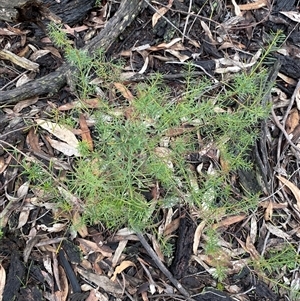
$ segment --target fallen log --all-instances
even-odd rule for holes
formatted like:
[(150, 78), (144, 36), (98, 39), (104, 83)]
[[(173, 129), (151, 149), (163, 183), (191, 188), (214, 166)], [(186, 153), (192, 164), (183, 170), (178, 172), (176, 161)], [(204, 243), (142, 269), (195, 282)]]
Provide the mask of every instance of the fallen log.
[[(32, 81), (12, 90), (4, 91), (0, 91), (0, 104), (11, 104), (16, 103), (21, 100), (36, 96), (44, 95), (50, 93), (56, 93), (67, 83), (67, 74), (73, 71), (69, 64), (65, 63), (55, 71), (45, 76)], [(120, 5), (119, 9), (97, 36), (87, 43), (87, 45), (83, 48), (91, 54), (97, 49), (102, 49), (106, 52), (108, 49), (115, 40), (135, 18), (144, 6), (144, 0), (123, 0)]]
[(35, 22), (41, 19), (47, 18), (51, 20), (51, 14), (58, 17), (63, 22), (71, 26), (81, 21), (86, 15), (94, 6), (96, 0), (82, 0), (78, 1), (74, 0), (60, 0), (59, 2), (51, 0), (0, 0), (0, 20), (8, 22), (19, 22), (28, 21)]

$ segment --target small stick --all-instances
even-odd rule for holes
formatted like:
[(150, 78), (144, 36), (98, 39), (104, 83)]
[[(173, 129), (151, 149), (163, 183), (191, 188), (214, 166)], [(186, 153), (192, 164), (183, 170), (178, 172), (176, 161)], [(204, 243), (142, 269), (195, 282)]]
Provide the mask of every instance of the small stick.
[(148, 243), (144, 237), (141, 233), (137, 232), (136, 234), (145, 249), (151, 257), (157, 266), (161, 271), (170, 281), (177, 289), (181, 294), (188, 298), (191, 296), (189, 294), (185, 289), (173, 276), (170, 272), (164, 265), (160, 260), (157, 255)]
[(294, 148), (297, 152), (300, 152), (300, 150), (291, 140), (291, 139), (288, 134), (284, 128), (281, 124), (276, 115), (273, 108), (272, 109), (272, 115), (275, 123), (285, 137), (289, 145)]

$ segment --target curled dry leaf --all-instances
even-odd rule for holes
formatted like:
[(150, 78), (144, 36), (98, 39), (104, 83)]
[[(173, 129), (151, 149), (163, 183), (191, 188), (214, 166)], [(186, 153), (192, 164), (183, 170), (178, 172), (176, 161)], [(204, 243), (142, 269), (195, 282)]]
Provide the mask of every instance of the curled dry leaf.
[(193, 252), (196, 256), (198, 253), (198, 249), (202, 233), (206, 223), (207, 222), (203, 221), (197, 226), (194, 236), (193, 248)]
[[(272, 200), (272, 205), (273, 209), (283, 209), (288, 208), (288, 204), (287, 202), (281, 203), (274, 203)], [(264, 208), (268, 208), (269, 204), (269, 201), (263, 201), (259, 203), (259, 207), (260, 206)]]
[(60, 58), (62, 58), (59, 52), (55, 47), (49, 46), (45, 46), (44, 49), (49, 50), (51, 53), (52, 54), (58, 58), (62, 59)]
[(50, 50), (39, 50), (35, 51), (30, 57), (30, 60), (35, 61), (44, 56), (48, 54), (49, 52), (50, 54)]
[(200, 22), (203, 29), (206, 35), (208, 36), (211, 43), (216, 43), (216, 42), (213, 37), (211, 31), (204, 21), (201, 20)]
[(179, 51), (171, 49), (168, 49), (165, 51), (171, 54), (177, 58), (178, 58), (180, 62), (183, 62), (189, 59), (190, 57), (186, 55), (180, 53)]
[(297, 105), (298, 110), (300, 110), (300, 81), (299, 81), (293, 94), (295, 97), (295, 101)]
[(144, 63), (140, 71), (138, 71), (138, 74), (142, 74), (145, 73), (148, 67), (149, 61), (149, 56), (146, 56), (144, 59)]
[(241, 11), (242, 10), (252, 10), (261, 8), (267, 6), (268, 2), (268, 0), (259, 0), (255, 1), (251, 3), (246, 4), (238, 5)]
[(129, 229), (130, 228), (123, 228), (119, 230), (118, 230), (116, 234), (117, 235), (122, 236), (126, 236), (131, 235), (136, 233), (134, 231)]
[(36, 133), (34, 129), (35, 128), (31, 128), (28, 133), (28, 134), (26, 138), (26, 143), (30, 146), (31, 150), (35, 151), (36, 152), (42, 152), (39, 142), (39, 137)]
[(56, 223), (54, 224), (50, 227), (47, 226), (43, 224), (37, 226), (37, 228), (50, 233), (54, 233), (58, 232), (63, 231), (66, 229), (66, 224), (60, 223)]
[(130, 102), (134, 100), (134, 97), (130, 91), (126, 86), (121, 83), (117, 82), (115, 82), (114, 85), (118, 91), (122, 94), (124, 98), (128, 100)]
[(151, 241), (152, 241), (153, 248), (159, 259), (163, 262), (165, 262), (164, 256), (160, 246), (158, 242), (154, 236), (155, 235), (152, 235), (148, 234), (149, 237), (151, 237)]
[(248, 236), (245, 244), (243, 241), (236, 237), (236, 239), (241, 246), (246, 252), (250, 254), (250, 256), (253, 260), (257, 260), (261, 257), (260, 256), (255, 247), (251, 241), (251, 240), (250, 236)]
[(288, 134), (291, 134), (295, 129), (299, 123), (300, 119), (299, 112), (297, 108), (293, 108), (290, 112), (286, 121), (286, 130)]
[(29, 188), (29, 182), (27, 182), (23, 183), (18, 189), (17, 192), (17, 196), (18, 198), (22, 198), (26, 196), (28, 192)]
[(187, 49), (182, 45), (183, 44), (178, 42), (181, 41), (181, 38), (176, 38), (170, 41), (171, 42), (165, 43), (165, 42), (155, 46), (149, 46), (147, 50), (154, 51), (158, 51), (160, 50), (172, 48), (174, 50), (183, 50)]
[(88, 231), (87, 226), (83, 223), (80, 215), (78, 211), (74, 211), (72, 218), (72, 223), (75, 227), (75, 228), (82, 238), (86, 238), (84, 237), (88, 236)]
[(285, 185), (290, 189), (293, 194), (295, 198), (297, 203), (296, 206), (299, 212), (300, 212), (300, 191), (298, 187), (294, 184), (288, 180), (283, 177), (279, 175), (279, 176), (276, 177)]
[(257, 225), (257, 221), (254, 215), (251, 217), (250, 232), (250, 238), (252, 243), (254, 244), (256, 242), (257, 236), (257, 232), (258, 228)]
[(112, 267), (115, 267), (120, 259), (123, 252), (126, 246), (128, 241), (127, 240), (124, 240), (120, 241), (116, 250), (113, 257), (112, 262)]
[(235, 0), (231, 0), (232, 3), (234, 7), (234, 11), (236, 16), (242, 16), (242, 14), (240, 8), (237, 4)]
[[(6, 163), (5, 158), (6, 157), (2, 156), (0, 158), (0, 174), (1, 174), (5, 171), (7, 167), (9, 162), (8, 163)], [(7, 157), (9, 158), (9, 161), (10, 161), (12, 157), (11, 156)]]
[(73, 206), (75, 206), (75, 208), (80, 208), (81, 206), (80, 199), (73, 194), (69, 191), (65, 189), (60, 186), (58, 186), (58, 189), (60, 193), (65, 199), (67, 201)]
[(86, 100), (75, 101), (62, 105), (59, 107), (58, 108), (59, 111), (67, 111), (76, 108), (82, 108), (86, 107), (89, 108), (93, 108), (97, 109), (98, 108), (101, 106), (101, 101), (97, 98), (93, 98), (91, 99), (84, 99)]
[(127, 268), (131, 266), (136, 267), (134, 263), (131, 261), (123, 261), (120, 265), (116, 267), (113, 275), (111, 278), (112, 281), (114, 282), (116, 279), (117, 275), (124, 271)]
[(165, 226), (163, 233), (164, 236), (167, 236), (171, 234), (176, 231), (179, 227), (180, 222), (180, 218), (177, 218), (173, 220)]
[(247, 236), (246, 240), (246, 244), (245, 244), (247, 252), (249, 252), (250, 255), (252, 259), (258, 260), (260, 257), (260, 255), (256, 249), (254, 245), (251, 241), (251, 240), (250, 236)]
[(30, 200), (26, 199), (24, 203), (23, 204), (22, 209), (20, 213), (19, 218), (17, 229), (19, 229), (24, 226), (27, 222), (29, 217), (30, 211), (36, 207), (30, 203)]
[(272, 220), (273, 212), (273, 201), (269, 201), (269, 202), (264, 214), (264, 217), (266, 221), (270, 221)]
[(81, 133), (82, 139), (82, 141), (85, 141), (88, 145), (89, 150), (92, 151), (93, 149), (93, 141), (91, 137), (90, 131), (87, 124), (86, 120), (83, 114), (80, 114), (79, 119), (80, 127), (82, 131)]
[(168, 5), (157, 10), (152, 17), (152, 27), (154, 27), (157, 23), (160, 18), (170, 9), (173, 3), (173, 0), (169, 0), (169, 1)]
[(40, 237), (38, 236), (36, 236), (36, 229), (34, 228), (32, 228), (30, 232), (31, 236), (34, 232), (35, 235), (27, 241), (25, 247), (23, 251), (23, 259), (26, 264), (28, 260), (31, 253), (31, 251), (38, 241), (39, 241)]
[(24, 74), (17, 80), (16, 85), (16, 87), (19, 87), (25, 84), (26, 83), (30, 82), (32, 79), (31, 77), (26, 74)]

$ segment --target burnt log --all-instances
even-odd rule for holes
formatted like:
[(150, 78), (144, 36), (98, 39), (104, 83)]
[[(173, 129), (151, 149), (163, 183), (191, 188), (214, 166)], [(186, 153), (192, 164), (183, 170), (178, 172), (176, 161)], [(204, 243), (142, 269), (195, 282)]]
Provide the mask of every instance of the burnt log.
[[(48, 93), (56, 93), (67, 83), (67, 74), (74, 71), (69, 64), (65, 63), (55, 71), (45, 76), (32, 81), (12, 90), (6, 91), (0, 91), (0, 104), (12, 104), (24, 99), (36, 96), (44, 95)], [(84, 48), (87, 51), (91, 54), (97, 49), (102, 49), (106, 52), (108, 49), (115, 40), (135, 18), (144, 6), (144, 0), (123, 0), (120, 5), (119, 9), (97, 36), (90, 41)]]
[(29, 21), (36, 22), (46, 18), (52, 20), (51, 16), (55, 16), (64, 23), (66, 23), (71, 26), (81, 21), (86, 15), (95, 5), (95, 0), (79, 0), (81, 1), (73, 0), (61, 0), (59, 3), (55, 1), (51, 0), (0, 0), (0, 20), (10, 22), (18, 22)]

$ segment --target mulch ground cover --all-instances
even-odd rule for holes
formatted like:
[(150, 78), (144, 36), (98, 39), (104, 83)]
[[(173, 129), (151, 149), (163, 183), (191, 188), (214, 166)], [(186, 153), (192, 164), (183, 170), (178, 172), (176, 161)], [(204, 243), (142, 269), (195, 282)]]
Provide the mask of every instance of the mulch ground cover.
[[(276, 82), (270, 94), (272, 106), (269, 118), (259, 125), (260, 135), (252, 151), (253, 162), (260, 175), (260, 184), (253, 177), (253, 171), (232, 174), (233, 186), (249, 184), (261, 197), (256, 209), (246, 215), (226, 216), (215, 226), (222, 238), (219, 242), (223, 250), (218, 259), (206, 256), (203, 243), (206, 238), (201, 231), (201, 219), (188, 204), (179, 204), (161, 214), (162, 220), (153, 222), (152, 230), (142, 235), (125, 228), (112, 231), (101, 225), (79, 225), (76, 230), (69, 226), (80, 218), (76, 212), (59, 209), (52, 196), (46, 195), (34, 188), (24, 172), (24, 162), (39, 162), (48, 165), (52, 162), (61, 170), (72, 170), (76, 162), (73, 155), (55, 147), (37, 125), (41, 119), (48, 119), (55, 123), (62, 115), (71, 117), (78, 102), (77, 95), (59, 70), (73, 71), (66, 65), (63, 49), (56, 48), (47, 34), (48, 19), (62, 22), (63, 27), (74, 47), (92, 52), (94, 42), (104, 30), (114, 30), (110, 22), (118, 12), (121, 3), (114, 1), (87, 1), (80, 15), (73, 17), (71, 1), (27, 1), (26, 6), (17, 7), (18, 20), (0, 22), (0, 115), (0, 182), (1, 186), (0, 209), (1, 236), (0, 251), (0, 294), (2, 300), (231, 300), (300, 300), (299, 250), (300, 192), (299, 188), (300, 86), (300, 62), (299, 1), (219, 1), (190, 0), (142, 1), (137, 15), (122, 18), (124, 27), (118, 29), (117, 37), (104, 44), (106, 60), (122, 60), (124, 66), (122, 74), (126, 79), (110, 88), (99, 92), (109, 102), (128, 100), (128, 89), (137, 83), (149, 80), (150, 76), (158, 72), (162, 74), (164, 83), (169, 86), (175, 96), (180, 93), (187, 63), (192, 64), (195, 77), (208, 77), (213, 81), (228, 77), (237, 72), (245, 72), (260, 51), (275, 33), (280, 31), (283, 36), (282, 42), (265, 63), (271, 79)], [(169, 235), (173, 246), (170, 261), (164, 256), (154, 233)], [(222, 282), (214, 278), (215, 260), (224, 261), (228, 271)], [(85, 123), (93, 141), (93, 126), (87, 118), (73, 133), (81, 135)], [(58, 86), (42, 83), (46, 77), (54, 75), (58, 72)], [(96, 96), (85, 100), (91, 110), (97, 110)], [(273, 255), (279, 253), (286, 254), (286, 262), (271, 261)], [(265, 259), (266, 268), (261, 267)], [(254, 265), (259, 262), (260, 268)]]

